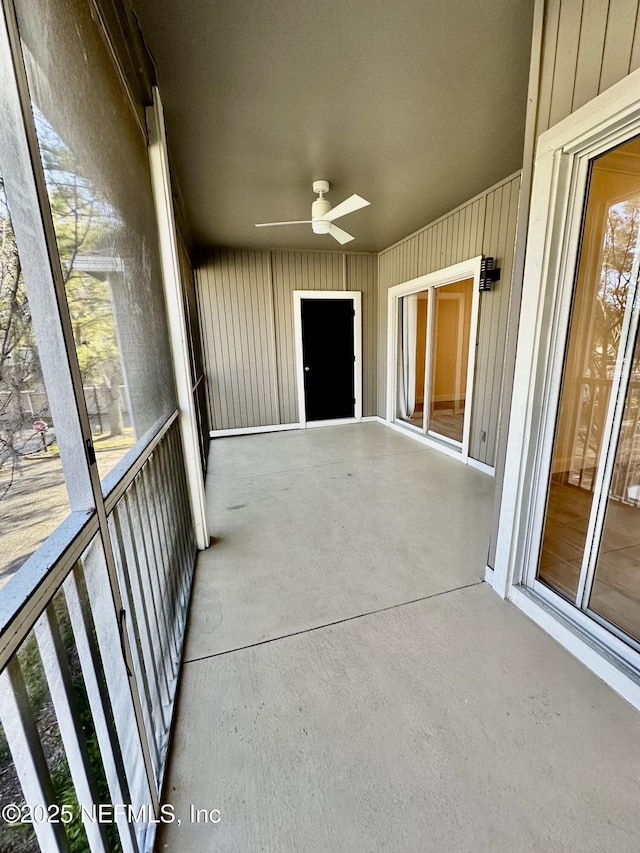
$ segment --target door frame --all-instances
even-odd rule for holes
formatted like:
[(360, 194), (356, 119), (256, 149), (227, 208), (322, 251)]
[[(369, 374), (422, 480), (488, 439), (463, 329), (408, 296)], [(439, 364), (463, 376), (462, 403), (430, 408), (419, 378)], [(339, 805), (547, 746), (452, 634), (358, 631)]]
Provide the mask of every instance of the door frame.
[[(362, 293), (358, 291), (334, 291), (301, 290), (293, 292), (294, 306), (294, 326), (296, 373), (296, 381), (298, 400), (299, 424), (301, 428), (335, 425), (360, 422), (362, 418), (362, 329), (361, 312)], [(355, 398), (354, 417), (307, 422), (306, 415), (302, 334), (302, 320), (301, 303), (303, 299), (348, 299), (353, 301), (354, 307), (354, 350), (355, 358), (353, 367), (354, 373), (354, 394)]]
[[(396, 285), (388, 289), (387, 324), (387, 399), (386, 419), (388, 424), (399, 428), (426, 443), (464, 462), (468, 462), (473, 406), (473, 394), (479, 310), (479, 287), (482, 255)], [(468, 279), (473, 280), (465, 404), (465, 415), (462, 443), (424, 429), (425, 419), (421, 431), (396, 417), (396, 407), (398, 384), (399, 304), (400, 298), (426, 290), (430, 291), (436, 288)], [(435, 321), (431, 296), (428, 302), (424, 405), (424, 419), (430, 395)]]
[[(540, 136), (535, 161), (524, 275), (513, 392), (494, 570), (488, 579), (496, 591), (512, 600), (636, 707), (640, 707), (640, 689), (625, 676), (621, 667), (640, 669), (640, 655), (598, 622), (541, 584), (531, 582), (540, 545), (571, 308), (591, 159), (640, 134), (640, 71), (634, 72)], [(603, 458), (600, 468), (603, 473), (610, 463)]]

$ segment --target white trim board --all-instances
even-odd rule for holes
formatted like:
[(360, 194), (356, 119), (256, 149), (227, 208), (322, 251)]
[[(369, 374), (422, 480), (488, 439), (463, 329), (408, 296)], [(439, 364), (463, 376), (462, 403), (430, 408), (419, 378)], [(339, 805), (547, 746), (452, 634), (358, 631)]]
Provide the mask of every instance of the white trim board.
[(254, 434), (281, 431), (294, 430), (302, 428), (299, 423), (292, 423), (281, 425), (271, 425), (248, 427), (217, 430), (212, 430), (208, 433), (211, 438), (216, 438), (228, 436)]
[[(272, 432), (298, 430), (306, 427), (298, 423), (281, 424), (216, 430), (211, 430), (209, 433), (210, 438), (230, 437), (236, 435), (244, 435), (266, 433)], [(360, 419), (353, 418), (330, 421), (325, 421), (311, 422), (307, 423), (306, 428), (314, 428), (328, 426), (347, 425), (370, 422), (378, 422), (386, 426), (386, 421), (378, 416), (367, 416)]]
[(338, 425), (342, 423), (357, 422), (361, 421), (362, 417), (362, 297), (361, 291), (327, 291), (299, 290), (293, 292), (294, 306), (294, 326), (296, 369), (296, 379), (298, 398), (299, 421), (301, 429), (311, 425), (306, 418), (304, 375), (302, 331), (301, 303), (303, 299), (344, 299), (353, 301), (354, 309), (354, 389), (355, 405), (353, 418), (337, 419), (329, 421), (317, 422), (327, 425)]
[(345, 418), (329, 419), (317, 421), (309, 421), (305, 424), (305, 428), (316, 428), (328, 426), (335, 426), (348, 425), (362, 422), (362, 418), (352, 417), (354, 418)]
[(469, 457), (467, 461), (468, 465), (492, 477), (495, 477), (495, 468), (487, 464), (473, 458)]

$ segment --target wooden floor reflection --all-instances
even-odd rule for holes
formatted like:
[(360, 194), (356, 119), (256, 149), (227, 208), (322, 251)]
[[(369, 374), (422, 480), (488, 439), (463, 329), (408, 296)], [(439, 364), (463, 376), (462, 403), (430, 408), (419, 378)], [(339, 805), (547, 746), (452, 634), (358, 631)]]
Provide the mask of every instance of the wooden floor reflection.
[[(623, 504), (617, 501), (610, 501), (608, 508), (589, 608), (617, 626), (640, 642), (640, 508)], [(575, 601), (591, 508), (592, 493), (568, 485), (552, 484), (550, 492), (543, 546), (539, 569), (539, 578), (571, 601)]]
[[(428, 431), (455, 441), (462, 442), (464, 425), (464, 409), (460, 410), (456, 412), (453, 407), (445, 407), (434, 410), (430, 415)], [(417, 403), (412, 415), (404, 419), (409, 423), (423, 430), (424, 418), (422, 403)]]

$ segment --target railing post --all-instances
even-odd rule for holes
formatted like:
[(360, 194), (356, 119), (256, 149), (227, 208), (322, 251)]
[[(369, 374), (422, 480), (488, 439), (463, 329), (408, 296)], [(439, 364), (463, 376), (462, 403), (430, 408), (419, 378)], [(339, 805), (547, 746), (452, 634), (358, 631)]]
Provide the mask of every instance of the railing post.
[[(26, 802), (32, 808), (45, 808), (56, 803), (54, 790), (33, 715), (18, 658), (14, 655), (0, 675), (0, 716)], [(41, 849), (53, 853), (68, 853), (69, 848), (63, 824), (36, 820), (33, 827)]]

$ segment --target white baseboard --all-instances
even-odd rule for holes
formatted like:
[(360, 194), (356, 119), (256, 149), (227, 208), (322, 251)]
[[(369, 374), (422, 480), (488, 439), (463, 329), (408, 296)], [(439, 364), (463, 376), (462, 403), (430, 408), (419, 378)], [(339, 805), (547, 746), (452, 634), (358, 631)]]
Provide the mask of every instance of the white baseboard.
[(299, 423), (293, 423), (281, 425), (270, 425), (230, 429), (216, 430), (210, 431), (209, 436), (213, 438), (283, 431), (339, 425), (353, 424), (363, 422), (378, 422), (386, 425), (386, 421), (378, 416), (368, 416), (359, 418), (338, 419), (313, 422), (307, 422), (304, 426)]
[(262, 433), (301, 429), (300, 423), (292, 423), (293, 424), (259, 426), (221, 430), (212, 430), (209, 434), (211, 438)]
[(478, 460), (469, 457), (467, 461), (470, 466), (492, 477), (495, 477), (495, 468), (484, 463)]
[(304, 427), (307, 428), (313, 428), (329, 426), (339, 426), (360, 423), (362, 419), (360, 418), (338, 418), (334, 419), (329, 419), (317, 421), (307, 421)]
[(493, 568), (487, 565), (485, 569), (484, 581), (493, 587), (493, 582), (494, 572)]
[(429, 447), (437, 450), (459, 461), (463, 461), (461, 451), (449, 447), (442, 443), (433, 440), (421, 433), (415, 432), (413, 430), (405, 428), (395, 423), (387, 421), (383, 421), (384, 424), (393, 430), (411, 439)]

